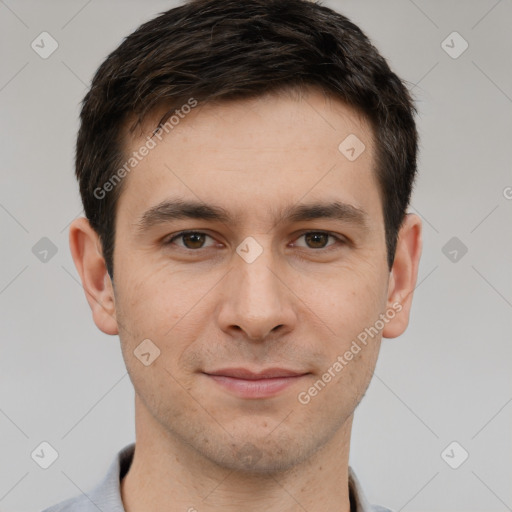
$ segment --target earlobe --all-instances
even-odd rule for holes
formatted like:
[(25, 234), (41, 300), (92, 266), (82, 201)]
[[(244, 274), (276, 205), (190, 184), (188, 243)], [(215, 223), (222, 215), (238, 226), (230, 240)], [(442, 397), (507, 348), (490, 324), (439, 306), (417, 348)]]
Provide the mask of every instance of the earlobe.
[(87, 300), (92, 311), (94, 322), (101, 331), (107, 334), (114, 335), (118, 334), (114, 296), (112, 283), (106, 268), (105, 261), (102, 254), (100, 239), (86, 218), (82, 217), (72, 221), (69, 233), (69, 241), (71, 253), (85, 292)]
[(384, 338), (394, 338), (401, 335), (406, 329), (408, 325), (414, 290), (416, 286), (418, 270), (422, 249), (422, 224), (420, 218), (414, 214), (407, 214), (400, 228), (394, 261), (389, 280), (387, 303), (388, 311), (394, 310), (394, 316), (386, 325), (382, 332)]

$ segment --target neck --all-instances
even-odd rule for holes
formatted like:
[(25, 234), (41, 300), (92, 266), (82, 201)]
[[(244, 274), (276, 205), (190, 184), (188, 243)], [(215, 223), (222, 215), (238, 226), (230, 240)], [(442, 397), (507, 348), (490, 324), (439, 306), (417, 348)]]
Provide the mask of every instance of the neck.
[(162, 427), (144, 408), (137, 404), (136, 411), (136, 447), (131, 467), (121, 483), (121, 495), (126, 512), (144, 512), (149, 509), (155, 512), (185, 511), (190, 512), (234, 512), (243, 508), (244, 512), (289, 512), (303, 510), (313, 512), (329, 510), (343, 512), (349, 512), (348, 465), (349, 447), (352, 416), (347, 420), (329, 441), (316, 451), (312, 457), (285, 471), (264, 473), (240, 472), (224, 467), (200, 454), (196, 449), (182, 442)]

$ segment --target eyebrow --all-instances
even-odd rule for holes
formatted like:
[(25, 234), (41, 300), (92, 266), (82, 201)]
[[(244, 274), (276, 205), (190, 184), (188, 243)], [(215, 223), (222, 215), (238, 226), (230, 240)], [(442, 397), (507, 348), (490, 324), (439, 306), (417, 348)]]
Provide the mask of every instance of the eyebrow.
[[(182, 219), (195, 219), (209, 221), (215, 221), (226, 224), (236, 224), (236, 218), (222, 207), (193, 200), (185, 200), (177, 198), (165, 200), (147, 210), (136, 223), (137, 232), (142, 233), (159, 225)], [(321, 219), (332, 219), (341, 221), (351, 224), (365, 231), (369, 230), (369, 215), (363, 210), (350, 204), (338, 201), (330, 202), (316, 202), (305, 204), (298, 204), (287, 207), (280, 212), (273, 215), (275, 224), (282, 222), (300, 222)]]

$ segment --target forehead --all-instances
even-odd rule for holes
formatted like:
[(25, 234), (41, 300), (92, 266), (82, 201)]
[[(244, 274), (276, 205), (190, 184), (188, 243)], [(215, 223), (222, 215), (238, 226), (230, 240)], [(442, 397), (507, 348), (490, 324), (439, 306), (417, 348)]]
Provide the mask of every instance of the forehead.
[(372, 130), (364, 118), (355, 110), (314, 90), (302, 95), (276, 94), (235, 101), (212, 103), (182, 109), (159, 135), (148, 139), (163, 114), (159, 111), (145, 121), (142, 135), (126, 138), (124, 148), (127, 159), (144, 146), (152, 146), (127, 174), (118, 206), (118, 213), (140, 218), (146, 210), (166, 200), (169, 195), (216, 205), (228, 211), (239, 221), (249, 216), (272, 219), (285, 206), (307, 199), (317, 202), (327, 195), (378, 217), (380, 210), (380, 198), (373, 164), (374, 144)]

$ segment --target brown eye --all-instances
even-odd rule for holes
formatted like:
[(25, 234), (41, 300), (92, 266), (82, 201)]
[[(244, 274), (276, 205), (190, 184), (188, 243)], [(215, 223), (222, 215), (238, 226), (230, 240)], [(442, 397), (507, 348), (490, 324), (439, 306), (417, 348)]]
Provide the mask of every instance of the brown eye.
[(182, 237), (184, 244), (187, 248), (196, 249), (203, 247), (205, 236), (204, 234), (196, 233), (191, 233), (189, 234), (182, 235)]
[(310, 248), (319, 249), (326, 247), (330, 235), (326, 233), (322, 233), (320, 232), (316, 233), (314, 232), (304, 234), (306, 242)]
[[(332, 246), (339, 244), (343, 244), (343, 239), (335, 235), (328, 232), (319, 231), (319, 232), (310, 231), (304, 233), (297, 238), (293, 245), (297, 247), (308, 249), (319, 250), (324, 249), (328, 250)], [(304, 242), (298, 243), (299, 240), (303, 240)]]
[[(195, 250), (205, 248), (205, 242), (207, 238), (211, 238), (210, 236), (204, 233), (198, 232), (183, 232), (174, 236), (166, 242), (166, 245), (176, 244), (180, 247), (187, 249)], [(181, 244), (176, 242), (181, 240)]]

